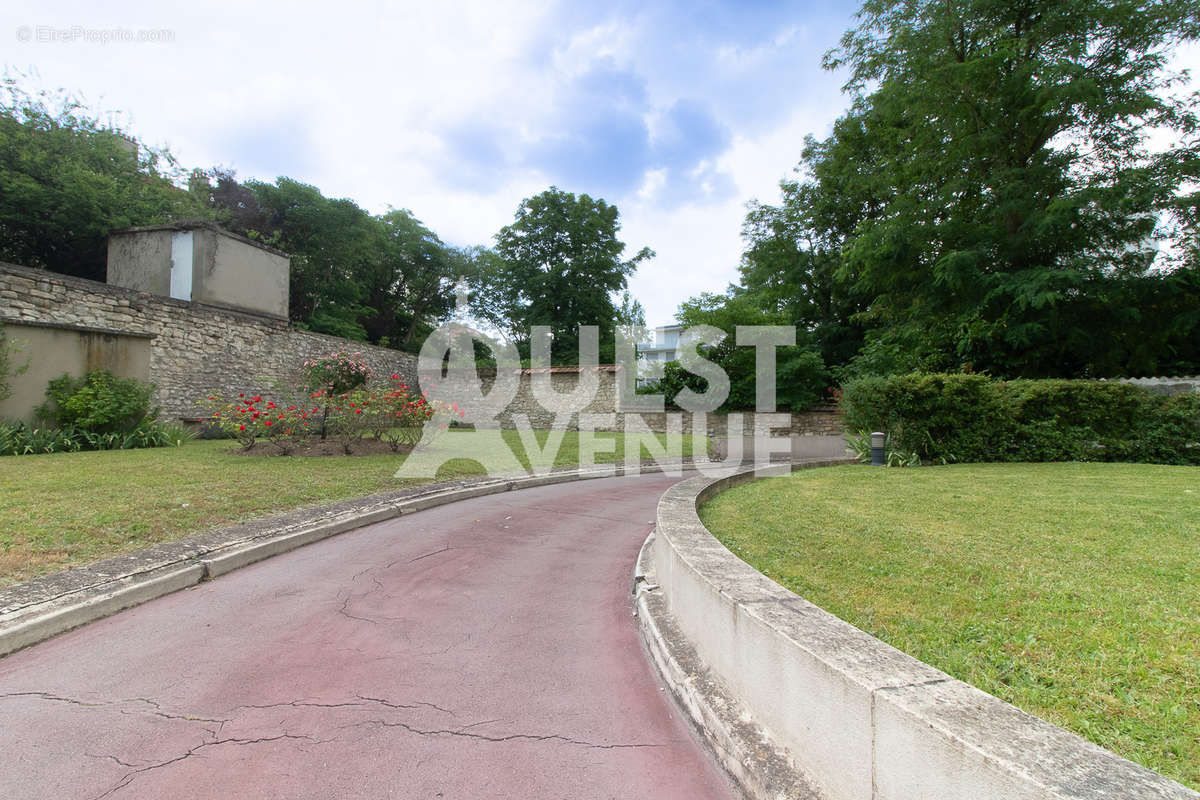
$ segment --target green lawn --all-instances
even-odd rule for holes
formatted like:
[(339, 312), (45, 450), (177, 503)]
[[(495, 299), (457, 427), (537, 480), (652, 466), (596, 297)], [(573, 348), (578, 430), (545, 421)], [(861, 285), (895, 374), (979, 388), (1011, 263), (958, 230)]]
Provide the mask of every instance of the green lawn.
[(958, 678), (1194, 788), (1200, 788), (1200, 468), (1076, 463), (960, 465), (917, 469), (884, 469), (854, 466), (806, 471), (742, 486), (717, 496), (700, 510), (703, 521), (734, 553), (783, 585), (860, 628)]
[[(191, 442), (177, 448), (0, 457), (0, 586), (209, 529), (283, 511), (416, 485), (423, 481), (394, 479), (404, 455), (305, 458), (237, 455), (230, 452), (236, 445), (229, 440)], [(483, 473), (481, 468), (472, 462), (459, 461), (446, 464), (437, 475), (441, 481)], [(567, 433), (555, 462), (558, 467), (578, 464), (578, 434)], [(616, 453), (597, 453), (596, 462), (622, 460), (627, 442), (623, 434), (596, 434), (616, 441)], [(528, 464), (515, 430), (503, 432), (524, 464)], [(702, 451), (707, 442), (685, 437), (685, 454), (695, 445)], [(539, 442), (544, 444), (546, 433), (539, 431)]]

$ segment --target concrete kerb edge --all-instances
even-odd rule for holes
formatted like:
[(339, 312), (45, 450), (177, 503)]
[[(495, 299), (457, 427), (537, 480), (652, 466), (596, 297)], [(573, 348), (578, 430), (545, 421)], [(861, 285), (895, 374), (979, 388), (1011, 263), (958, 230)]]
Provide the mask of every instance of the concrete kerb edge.
[(387, 507), (363, 513), (353, 513), (299, 530), (288, 531), (248, 543), (239, 543), (177, 560), (144, 572), (119, 576), (103, 584), (79, 591), (76, 596), (39, 603), (0, 616), (0, 658), (63, 633), (164, 595), (188, 588), (257, 562), (345, 532), (457, 501), (564, 482), (623, 476), (632, 471), (641, 474), (666, 472), (672, 469), (688, 470), (694, 462), (689, 458), (677, 465), (639, 464), (635, 471), (622, 464), (583, 470), (567, 470), (532, 475), (486, 480), (481, 483), (452, 489), (434, 485), (428, 491), (396, 502)]
[(755, 722), (743, 704), (704, 666), (695, 650), (673, 622), (655, 580), (650, 549), (655, 536), (652, 532), (643, 543), (634, 571), (635, 614), (642, 640), (651, 662), (692, 729), (708, 747), (722, 768), (747, 797), (777, 800), (824, 800), (811, 778), (798, 768), (787, 751), (773, 742), (765, 730)]
[[(837, 676), (846, 654), (820, 654), (821, 642), (799, 642), (783, 627), (793, 613), (807, 625), (850, 628), (894, 664), (897, 655), (929, 673), (938, 671), (851, 627), (780, 586), (771, 584), (778, 598), (742, 603), (719, 573), (723, 565), (744, 573), (747, 565), (719, 544), (699, 522), (698, 507), (717, 493), (757, 478), (753, 469), (713, 478), (697, 477), (677, 484), (660, 498), (658, 526), (644, 544), (633, 579), (639, 628), (654, 663), (684, 711), (749, 798), (781, 798), (777, 787), (763, 784), (767, 771), (777, 776), (787, 764), (799, 786), (817, 786), (809, 796), (837, 800), (975, 797), (1110, 799), (1133, 797), (1197, 800), (1196, 792), (951, 677), (896, 686), (870, 680), (871, 654), (850, 672)], [(764, 702), (785, 702), (781, 697), (749, 698), (737, 690), (739, 675), (723, 675), (698, 635), (686, 636), (685, 627), (722, 625), (726, 618), (733, 620), (731, 638), (742, 649), (753, 635), (773, 637), (781, 652), (794, 649), (799, 659), (822, 660), (821, 669), (842, 681), (858, 684), (869, 708), (845, 710), (847, 717), (862, 710), (869, 716), (869, 764), (834, 764), (847, 772), (867, 773), (859, 791), (848, 791), (828, 774), (830, 763), (813, 763), (801, 747), (787, 746), (804, 736), (756, 725), (757, 733), (734, 730), (747, 720), (769, 718)], [(708, 586), (709, 605), (689, 607), (705, 617), (680, 623), (670, 595), (675, 588), (684, 593), (700, 582)], [(793, 463), (793, 470), (853, 462), (836, 459)], [(720, 712), (738, 704), (743, 712), (737, 717)], [(778, 660), (780, 651), (747, 655)], [(779, 754), (765, 770), (763, 753)]]

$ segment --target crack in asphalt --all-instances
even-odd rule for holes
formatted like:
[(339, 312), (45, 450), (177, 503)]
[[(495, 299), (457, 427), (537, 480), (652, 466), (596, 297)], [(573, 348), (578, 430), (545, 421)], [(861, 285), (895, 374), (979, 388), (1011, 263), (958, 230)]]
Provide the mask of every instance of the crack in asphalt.
[(446, 552), (457, 549), (448, 545), (444, 547), (410, 559), (407, 563), (412, 563)]
[(504, 736), (491, 736), (467, 732), (468, 726), (457, 729), (422, 729), (404, 722), (391, 722), (380, 719), (370, 719), (344, 726), (341, 729), (375, 725), (386, 728), (400, 728), (408, 732), (421, 736), (437, 736), (441, 735), (483, 741), (491, 743), (501, 743), (520, 740), (540, 742), (553, 741), (595, 749), (629, 749), (661, 747), (665, 745), (654, 743), (632, 743), (600, 744), (572, 738), (556, 734), (541, 735), (527, 734), (512, 734)]
[(231, 720), (169, 713), (162, 711), (160, 704), (147, 698), (137, 697), (111, 701), (88, 702), (47, 692), (17, 692), (0, 694), (0, 699), (19, 697), (32, 697), (44, 700), (81, 706), (87, 708), (113, 707), (128, 703), (140, 702), (150, 705), (154, 709), (142, 710), (133, 710), (119, 709), (117, 713), (126, 714), (142, 714), (187, 721), (217, 723), (224, 724)]
[[(310, 736), (285, 733), (275, 736), (251, 739), (233, 738), (217, 739), (199, 744), (179, 756), (160, 762), (136, 769), (122, 777), (119, 782), (92, 800), (101, 800), (119, 791), (129, 785), (140, 775), (147, 772), (167, 767), (185, 760), (201, 750), (206, 748), (229, 744), (237, 746), (246, 746), (285, 740), (302, 740), (317, 744), (325, 743), (332, 740), (318, 740)], [(108, 756), (121, 763), (115, 756)]]
[(417, 710), (423, 708), (430, 708), (453, 717), (455, 713), (436, 704), (422, 701), (416, 701), (412, 703), (396, 703), (383, 699), (355, 694), (357, 702), (321, 703), (304, 700), (295, 700), (264, 704), (243, 704), (235, 706), (230, 709), (230, 713), (245, 709), (263, 710), (286, 707), (305, 708), (320, 708), (331, 709), (353, 707), (359, 708), (371, 705), (377, 705), (396, 710)]

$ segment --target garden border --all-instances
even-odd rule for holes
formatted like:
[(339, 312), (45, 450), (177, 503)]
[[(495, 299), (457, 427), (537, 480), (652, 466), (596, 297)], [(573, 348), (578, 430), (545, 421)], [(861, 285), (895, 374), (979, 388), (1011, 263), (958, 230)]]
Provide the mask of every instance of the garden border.
[[(1154, 798), (1177, 800), (1200, 798), (1196, 792), (962, 682), (878, 640), (770, 580), (726, 549), (702, 524), (696, 509), (710, 497), (764, 474), (749, 468), (715, 478), (702, 476), (684, 480), (666, 492), (659, 502), (656, 529), (644, 547), (634, 585), (642, 635), (669, 687), (749, 798), (820, 797), (830, 800), (899, 800), (998, 797), (1008, 800)], [(800, 462), (774, 472), (849, 463), (840, 459)]]
[(13, 652), (152, 599), (190, 587), (248, 565), (351, 530), (464, 499), (565, 482), (692, 469), (699, 461), (689, 457), (674, 462), (642, 462), (635, 470), (622, 463), (553, 471), (542, 474), (476, 478), (426, 485), (309, 508), (225, 528), (37, 578), (0, 590), (0, 659)]

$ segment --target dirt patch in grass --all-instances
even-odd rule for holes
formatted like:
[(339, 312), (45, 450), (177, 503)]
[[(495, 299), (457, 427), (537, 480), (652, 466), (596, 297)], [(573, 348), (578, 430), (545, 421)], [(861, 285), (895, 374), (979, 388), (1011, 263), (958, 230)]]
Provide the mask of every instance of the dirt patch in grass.
[(402, 455), (412, 452), (412, 446), (404, 445), (394, 448), (387, 442), (374, 439), (364, 439), (348, 445), (337, 441), (314, 439), (301, 445), (286, 448), (267, 442), (258, 442), (249, 448), (234, 446), (229, 452), (234, 455), (249, 456), (290, 456), (306, 458), (319, 457), (356, 457), (378, 455)]

